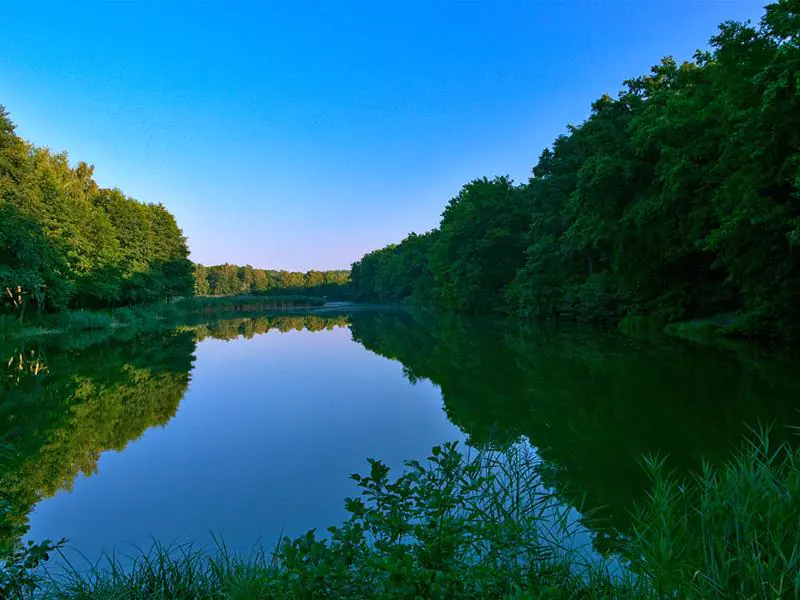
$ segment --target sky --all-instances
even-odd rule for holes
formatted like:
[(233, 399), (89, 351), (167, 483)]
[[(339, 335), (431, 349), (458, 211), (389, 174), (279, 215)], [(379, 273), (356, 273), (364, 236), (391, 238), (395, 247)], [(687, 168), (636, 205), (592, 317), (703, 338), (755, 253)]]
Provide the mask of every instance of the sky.
[(689, 60), (696, 48), (704, 48), (720, 21), (760, 18), (762, 2), (741, 0), (473, 1), (451, 2), (433, 0), (196, 2), (160, 1), (101, 2), (23, 1), (5, 3), (0, 21), (0, 98), (25, 139), (95, 165), (95, 177), (101, 186), (116, 187), (142, 201), (163, 203), (176, 217), (189, 241), (193, 260), (207, 264), (231, 263), (290, 270), (347, 268), (364, 253), (437, 226), (442, 210), (464, 183), (482, 176), (506, 175), (525, 182), (540, 153), (567, 127), (586, 119), (591, 102), (605, 93), (617, 94), (625, 79), (643, 74), (664, 55)]

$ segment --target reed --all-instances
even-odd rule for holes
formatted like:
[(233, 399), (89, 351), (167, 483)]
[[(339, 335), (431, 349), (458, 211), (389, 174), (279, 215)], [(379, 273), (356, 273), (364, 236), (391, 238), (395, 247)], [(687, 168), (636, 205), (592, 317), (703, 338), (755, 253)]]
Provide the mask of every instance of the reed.
[(107, 556), (97, 564), (77, 565), (66, 563), (40, 577), (37, 596), (62, 599), (344, 598), (363, 599), (466, 598), (565, 599), (569, 598), (666, 599), (750, 598), (755, 599), (797, 598), (800, 593), (800, 458), (788, 445), (770, 446), (768, 430), (750, 437), (728, 463), (718, 468), (706, 465), (698, 476), (680, 479), (664, 471), (664, 461), (650, 456), (642, 461), (653, 480), (648, 500), (633, 511), (633, 533), (620, 543), (617, 554), (602, 558), (588, 543), (575, 544), (576, 537), (586, 533), (575, 513), (542, 484), (536, 452), (522, 445), (501, 451), (462, 451), (454, 443), (434, 448), (426, 462), (408, 461), (403, 472), (394, 478), (383, 462), (369, 459), (369, 473), (352, 476), (361, 493), (344, 501), (350, 518), (321, 535), (313, 531), (296, 538), (283, 538), (271, 549), (260, 548), (244, 556), (231, 552), (220, 539), (213, 548), (154, 545), (131, 556)]

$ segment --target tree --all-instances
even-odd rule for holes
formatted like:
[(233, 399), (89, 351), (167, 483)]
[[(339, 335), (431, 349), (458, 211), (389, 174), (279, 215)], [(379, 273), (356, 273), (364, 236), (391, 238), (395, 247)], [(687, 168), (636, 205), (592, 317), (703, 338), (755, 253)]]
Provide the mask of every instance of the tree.
[(21, 297), (46, 299), (47, 308), (100, 308), (119, 304), (161, 300), (191, 294), (193, 289), (192, 268), (185, 239), (171, 214), (161, 205), (146, 205), (127, 197), (117, 189), (101, 189), (93, 179), (94, 167), (82, 161), (72, 168), (67, 155), (28, 145), (16, 136), (13, 124), (4, 109), (0, 109), (0, 209), (3, 215), (0, 272), (6, 285), (21, 289)]
[(369, 253), (352, 266), (353, 287), (358, 298), (397, 302), (413, 295), (446, 309), (474, 313), (502, 309), (527, 317), (613, 322), (629, 315), (647, 315), (660, 324), (690, 319), (708, 319), (723, 324), (727, 333), (800, 341), (800, 187), (800, 8), (796, 0), (781, 0), (767, 6), (760, 24), (724, 22), (707, 51), (697, 51), (693, 61), (680, 63), (667, 56), (646, 75), (629, 79), (616, 97), (605, 95), (594, 102), (585, 122), (570, 127), (542, 153), (527, 184), (515, 186), (506, 178), (478, 179), (467, 184), (447, 206), (425, 260), (409, 260), (410, 239)]
[(195, 283), (194, 287), (195, 295), (202, 296), (209, 295), (210, 289), (206, 267), (200, 264), (195, 264), (193, 274)]
[(494, 309), (501, 300), (504, 288), (513, 278), (523, 262), (527, 231), (530, 225), (530, 213), (524, 188), (516, 188), (508, 177), (498, 177), (491, 180), (485, 178), (473, 181), (463, 187), (460, 193), (448, 203), (443, 214), (438, 236), (431, 255), (431, 269), (439, 290), (442, 307), (468, 312), (479, 312)]

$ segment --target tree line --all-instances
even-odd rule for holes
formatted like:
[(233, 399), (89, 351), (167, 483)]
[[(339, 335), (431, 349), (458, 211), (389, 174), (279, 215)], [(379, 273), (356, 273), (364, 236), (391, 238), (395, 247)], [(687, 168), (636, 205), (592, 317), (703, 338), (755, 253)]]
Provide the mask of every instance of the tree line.
[(227, 264), (212, 266), (196, 264), (194, 268), (194, 292), (200, 296), (218, 296), (244, 294), (301, 294), (334, 297), (346, 297), (349, 289), (350, 270), (340, 270), (295, 272), (259, 269), (249, 265), (240, 266)]
[(0, 105), (0, 290), (5, 308), (11, 307), (23, 314), (26, 305), (35, 305), (37, 309), (100, 308), (164, 300), (192, 294), (194, 284), (187, 242), (171, 213), (162, 204), (146, 204), (129, 197), (119, 190), (100, 187), (93, 178), (94, 167), (82, 161), (72, 167), (65, 152), (58, 153), (27, 143), (18, 136), (6, 110)]
[(570, 127), (542, 152), (528, 182), (516, 185), (507, 177), (477, 179), (465, 185), (445, 208), (439, 227), (367, 254), (352, 266), (352, 292), (361, 300), (414, 302), (469, 313), (500, 310), (532, 318), (568, 317), (583, 321), (617, 321), (629, 315), (644, 315), (662, 323), (713, 317), (747, 335), (797, 339), (800, 335), (800, 115), (800, 11), (796, 0), (782, 0), (767, 6), (759, 24), (723, 22), (706, 51), (699, 51), (687, 63), (665, 58), (647, 75), (629, 79), (615, 97), (606, 95), (592, 103), (590, 116), (581, 124)]

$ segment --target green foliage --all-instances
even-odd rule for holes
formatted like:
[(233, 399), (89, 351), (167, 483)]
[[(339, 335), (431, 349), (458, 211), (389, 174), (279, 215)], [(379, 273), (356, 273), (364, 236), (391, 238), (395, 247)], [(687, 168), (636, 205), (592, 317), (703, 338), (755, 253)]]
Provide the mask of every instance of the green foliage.
[(589, 582), (569, 570), (571, 566), (580, 572), (580, 562), (570, 563), (561, 542), (571, 533), (565, 519), (552, 521), (550, 516), (559, 512), (550, 495), (540, 492), (533, 453), (520, 449), (502, 455), (489, 453), (466, 458), (453, 443), (434, 448), (426, 463), (409, 461), (404, 472), (393, 479), (387, 466), (371, 458), (368, 474), (352, 476), (361, 494), (344, 502), (351, 517), (322, 537), (311, 531), (297, 538), (280, 540), (272, 554), (260, 550), (247, 560), (230, 555), (223, 543), (211, 554), (184, 548), (173, 550), (157, 546), (149, 553), (137, 556), (132, 568), (113, 561), (87, 572), (72, 568), (54, 579), (44, 592), (52, 598), (242, 598), (261, 597), (295, 599), (328, 598), (374, 599), (457, 598), (589, 598), (598, 593), (614, 591), (618, 585), (599, 576), (603, 569), (595, 565)]
[(38, 327), (19, 327), (16, 322), (9, 325), (5, 319), (0, 319), (0, 330), (7, 339), (36, 339), (60, 333), (70, 333), (83, 334), (75, 339), (79, 346), (88, 331), (109, 338), (132, 337), (140, 333), (169, 330), (179, 325), (243, 314), (253, 315), (279, 311), (306, 311), (323, 307), (326, 302), (322, 297), (314, 296), (253, 294), (221, 297), (189, 297), (166, 303), (159, 303), (105, 310), (68, 310), (38, 318), (35, 322)]
[(645, 461), (652, 483), (648, 501), (639, 506), (634, 516), (635, 531), (627, 550), (634, 570), (647, 578), (661, 597), (704, 598), (795, 598), (800, 596), (800, 538), (797, 533), (800, 522), (800, 456), (786, 444), (771, 448), (768, 433), (752, 436), (739, 453), (719, 468), (705, 464), (702, 473), (689, 480), (682, 480), (666, 472), (662, 460), (650, 458)]
[(133, 564), (122, 564), (113, 557), (86, 570), (71, 565), (42, 584), (37, 592), (43, 597), (58, 599), (88, 598), (165, 599), (244, 598), (390, 600), (426, 598), (503, 599), (643, 599), (684, 598), (688, 600), (746, 598), (765, 600), (796, 597), (800, 591), (800, 541), (796, 532), (800, 516), (800, 457), (786, 446), (771, 449), (764, 434), (719, 468), (708, 466), (695, 478), (679, 479), (665, 471), (661, 460), (646, 459), (643, 466), (651, 479), (650, 493), (634, 513), (634, 533), (615, 562), (587, 556), (580, 546), (568, 545), (577, 532), (553, 497), (541, 485), (535, 457), (521, 447), (466, 457), (452, 443), (434, 448), (426, 463), (408, 461), (404, 472), (393, 479), (384, 463), (371, 459), (368, 474), (352, 476), (361, 494), (344, 502), (350, 517), (323, 537), (313, 532), (279, 542), (272, 553), (260, 549), (247, 557), (233, 556), (220, 541), (215, 552), (159, 546), (133, 557)]
[[(50, 559), (51, 553), (60, 549), (67, 540), (62, 540), (54, 544), (49, 539), (42, 542), (35, 542), (19, 543), (11, 551), (0, 554), (0, 592), (7, 598), (23, 598), (32, 597), (41, 586), (44, 579), (39, 568)], [(4, 518), (0, 513), (0, 519)]]
[(516, 188), (507, 177), (499, 177), (490, 181), (485, 178), (473, 181), (463, 187), (458, 196), (451, 200), (443, 213), (438, 235), (431, 251), (431, 269), (438, 288), (438, 304), (445, 308), (467, 312), (485, 311), (495, 306), (502, 300), (503, 290), (514, 277), (524, 259), (526, 233), (530, 224), (530, 210), (526, 204), (528, 197), (526, 187)]
[(542, 153), (528, 182), (515, 187), (505, 178), (471, 181), (448, 205), (426, 255), (412, 260), (422, 268), (401, 270), (397, 265), (409, 261), (405, 242), (369, 254), (353, 265), (353, 286), (362, 300), (401, 300), (413, 294), (443, 308), (465, 312), (489, 312), (501, 308), (529, 318), (611, 322), (633, 315), (650, 315), (665, 323), (699, 319), (735, 312), (741, 313), (741, 327), (720, 329), (718, 333), (794, 342), (800, 340), (800, 266), (796, 246), (800, 238), (800, 14), (796, 0), (781, 0), (767, 6), (759, 26), (730, 22), (722, 24), (707, 53), (698, 51), (692, 61), (680, 64), (669, 56), (653, 67), (650, 74), (628, 80), (617, 97), (604, 96), (593, 103), (588, 120), (570, 128)]
[[(40, 225), (32, 218), (24, 215), (16, 205), (0, 202), (0, 292), (6, 297), (6, 289), (21, 286), (26, 289), (33, 289), (47, 282), (52, 282), (48, 291), (48, 300), (54, 307), (61, 308), (68, 304), (70, 295), (74, 292), (74, 285), (59, 278), (58, 274), (65, 271), (67, 267), (65, 260), (48, 241)], [(4, 296), (3, 304), (9, 299)]]
[[(70, 167), (67, 155), (32, 146), (19, 139), (5, 110), (0, 107), (0, 291), (4, 295), (0, 311), (12, 308), (22, 314), (25, 304), (34, 304), (37, 309), (96, 308), (136, 304), (192, 295), (194, 283), (186, 240), (171, 214), (162, 205), (144, 204), (127, 197), (117, 189), (101, 189), (93, 179), (93, 167), (82, 162)], [(20, 287), (22, 292), (16, 303), (12, 305), (10, 293)]]
[(551, 504), (549, 496), (536, 494), (536, 472), (532, 454), (521, 452), (511, 458), (484, 456), (469, 461), (451, 444), (434, 448), (427, 464), (409, 460), (405, 472), (392, 481), (389, 468), (379, 461), (370, 460), (370, 473), (352, 476), (361, 490), (361, 498), (348, 498), (345, 504), (352, 517), (341, 526), (330, 528), (330, 539), (317, 539), (312, 532), (305, 537), (284, 541), (278, 548), (276, 585), (287, 589), (291, 597), (348, 598), (467, 598), (500, 597), (522, 588), (540, 571), (546, 571), (556, 559), (556, 548), (546, 545), (550, 535), (541, 516)]
[(351, 267), (352, 285), (357, 298), (364, 301), (392, 302), (410, 302), (416, 304), (431, 304), (465, 312), (480, 312), (493, 308), (502, 298), (504, 288), (511, 280), (522, 263), (530, 212), (526, 208), (527, 195), (524, 188), (516, 188), (507, 177), (499, 177), (492, 180), (476, 180), (466, 185), (445, 209), (439, 229), (420, 235), (412, 233), (399, 244), (369, 253)]
[(196, 264), (194, 268), (194, 291), (199, 296), (219, 296), (257, 294), (284, 295), (300, 295), (326, 297), (330, 299), (349, 299), (350, 272), (346, 270), (293, 272), (256, 269), (249, 265), (242, 267), (228, 264), (213, 266), (207, 266)]
[(375, 301), (383, 303), (402, 303), (409, 302), (424, 304), (432, 302), (436, 295), (435, 284), (429, 262), (430, 252), (438, 236), (437, 230), (421, 235), (412, 233), (399, 244), (390, 246), (370, 253), (352, 265), (351, 273), (353, 293), (356, 299), (363, 301)]

